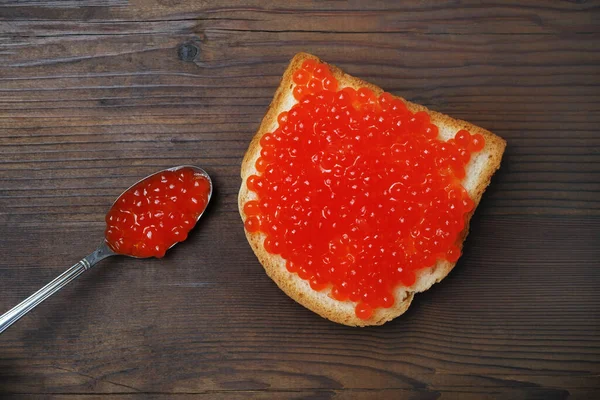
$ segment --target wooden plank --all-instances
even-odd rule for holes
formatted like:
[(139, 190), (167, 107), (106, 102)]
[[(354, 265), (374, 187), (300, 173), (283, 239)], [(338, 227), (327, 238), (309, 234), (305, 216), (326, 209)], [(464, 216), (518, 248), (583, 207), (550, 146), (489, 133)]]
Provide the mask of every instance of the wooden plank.
[(138, 2), (127, 7), (119, 0), (89, 0), (78, 2), (78, 7), (72, 7), (74, 1), (66, 0), (45, 6), (42, 1), (26, 2), (12, 0), (3, 7), (2, 19), (17, 20), (82, 20), (91, 22), (114, 21), (124, 22), (137, 21), (165, 21), (180, 22), (193, 21), (218, 23), (221, 28), (243, 31), (248, 29), (271, 31), (345, 32), (415, 31), (425, 33), (480, 34), (484, 33), (501, 34), (528, 33), (586, 33), (598, 31), (598, 25), (594, 23), (597, 5), (592, 2), (573, 2), (549, 3), (510, 1), (490, 1), (483, 3), (476, 1), (464, 1), (459, 4), (452, 1), (416, 3), (390, 3), (386, 1), (371, 1), (367, 4), (360, 2), (328, 2), (308, 3), (304, 2), (248, 1), (241, 4), (234, 0), (217, 2), (154, 1)]
[[(335, 390), (279, 391), (272, 390), (266, 391), (232, 391), (185, 394), (163, 393), (121, 393), (97, 395), (85, 395), (84, 399), (95, 400), (116, 398), (128, 400), (147, 399), (153, 400), (166, 399), (186, 400), (191, 399), (207, 399), (226, 400), (249, 399), (308, 399), (312, 400), (333, 399), (337, 400), (400, 399), (451, 400), (451, 399), (486, 400), (529, 398), (551, 399), (575, 398), (586, 399), (598, 397), (598, 390), (585, 390), (567, 391), (559, 389), (521, 388), (480, 388), (476, 393), (459, 390), (440, 391), (427, 389), (414, 391), (400, 389), (374, 390)], [(23, 394), (21, 395), (10, 395), (6, 399), (49, 399), (48, 395)], [(84, 397), (80, 394), (60, 394), (49, 397), (58, 400), (69, 400)]]
[[(465, 255), (448, 280), (416, 298), (415, 304), (403, 318), (379, 328), (356, 329), (335, 325), (316, 316), (285, 297), (265, 275), (244, 241), (237, 218), (227, 218), (214, 209), (198, 232), (164, 259), (142, 261), (117, 259), (105, 262), (23, 319), (17, 327), (4, 333), (0, 345), (0, 392), (96, 392), (123, 391), (122, 385), (143, 392), (165, 391), (186, 392), (248, 389), (265, 390), (353, 388), (358, 389), (389, 387), (410, 390), (453, 390), (462, 387), (595, 388), (600, 368), (597, 361), (600, 354), (599, 322), (600, 296), (597, 291), (600, 226), (598, 218), (550, 217), (479, 217), (474, 220)], [(32, 228), (3, 241), (3, 247), (13, 249), (11, 263), (0, 266), (4, 282), (20, 282), (0, 299), (0, 308), (7, 308), (75, 261), (73, 255), (91, 251), (90, 237), (100, 237), (102, 227), (97, 226), (91, 229), (72, 228), (58, 233), (45, 229)], [(518, 227), (522, 234), (514, 236), (514, 228)], [(0, 237), (11, 237), (6, 229)], [(229, 243), (226, 250), (218, 243)]]
[[(11, 27), (35, 33), (21, 38), (3, 60), (0, 96), (1, 156), (6, 178), (4, 198), (26, 198), (30, 200), (6, 206), (24, 208), (39, 214), (35, 202), (55, 206), (65, 201), (60, 192), (28, 190), (22, 186), (24, 175), (34, 179), (56, 177), (55, 188), (72, 184), (73, 173), (62, 168), (94, 168), (98, 175), (122, 173), (123, 164), (164, 168), (178, 163), (197, 162), (226, 171), (229, 210), (235, 210), (235, 192), (238, 184), (235, 166), (264, 111), (287, 60), (294, 52), (304, 49), (327, 55), (329, 60), (392, 91), (433, 108), (487, 127), (506, 138), (509, 144), (503, 169), (485, 199), (493, 205), (482, 211), (497, 214), (531, 213), (600, 215), (600, 187), (596, 127), (598, 120), (598, 56), (596, 34), (582, 35), (577, 39), (541, 34), (511, 34), (510, 39), (490, 34), (441, 37), (408, 32), (314, 34), (309, 32), (284, 32), (276, 34), (252, 29), (240, 33), (223, 30), (210, 19), (197, 43), (201, 53), (193, 64), (177, 59), (178, 46), (197, 36), (194, 24), (152, 23), (141, 33), (130, 26), (135, 22), (106, 22), (84, 35), (71, 33), (79, 29), (69, 24), (40, 21), (11, 22)], [(96, 204), (101, 213), (80, 216), (82, 221), (98, 220), (111, 196), (103, 190), (101, 202)], [(379, 50), (367, 59), (359, 56), (366, 45)], [(13, 220), (29, 224), (16, 213)], [(20, 194), (9, 191), (16, 185)], [(256, 61), (257, 50), (263, 59)]]

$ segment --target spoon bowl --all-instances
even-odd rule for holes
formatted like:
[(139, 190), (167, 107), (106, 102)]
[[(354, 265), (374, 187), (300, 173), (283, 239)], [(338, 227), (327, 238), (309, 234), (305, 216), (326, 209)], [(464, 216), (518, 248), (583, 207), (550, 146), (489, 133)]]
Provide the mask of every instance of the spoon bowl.
[[(46, 285), (13, 308), (0, 316), (0, 333), (4, 332), (10, 326), (46, 299), (61, 289), (84, 272), (100, 261), (110, 256), (121, 255), (136, 258), (147, 258), (128, 254), (124, 254), (116, 252), (110, 247), (106, 238), (101, 245), (93, 252), (84, 258)], [(111, 208), (131, 189), (145, 180), (162, 173), (169, 171), (173, 172), (185, 168), (190, 169), (199, 174), (207, 180), (209, 187), (206, 202), (203, 209), (196, 218), (193, 225), (190, 230), (195, 226), (204, 213), (212, 196), (213, 188), (212, 180), (206, 171), (199, 167), (190, 165), (181, 165), (156, 172), (138, 181), (126, 189), (113, 203)], [(176, 245), (178, 241), (169, 246), (167, 250)]]
[[(199, 167), (191, 165), (181, 165), (179, 166), (173, 167), (159, 171), (139, 180), (130, 186), (119, 195), (115, 200), (111, 206), (111, 208), (127, 193), (133, 188), (137, 185), (143, 182), (149, 178), (155, 176), (159, 175), (168, 171), (173, 172), (177, 171), (184, 168), (193, 170), (194, 172), (199, 174), (207, 180), (209, 185), (209, 190), (207, 196), (206, 205), (200, 214), (196, 218), (194, 225), (198, 222), (204, 213), (209, 202), (212, 196), (213, 188), (212, 180), (208, 174), (205, 170)], [(113, 254), (122, 255), (134, 258), (149, 258), (147, 257), (139, 257), (134, 255), (115, 252), (113, 250)], [(175, 242), (166, 249), (168, 250), (175, 246), (179, 242)], [(109, 251), (112, 251), (110, 247), (111, 246), (107, 246)], [(107, 244), (106, 237), (105, 239), (105, 244)]]

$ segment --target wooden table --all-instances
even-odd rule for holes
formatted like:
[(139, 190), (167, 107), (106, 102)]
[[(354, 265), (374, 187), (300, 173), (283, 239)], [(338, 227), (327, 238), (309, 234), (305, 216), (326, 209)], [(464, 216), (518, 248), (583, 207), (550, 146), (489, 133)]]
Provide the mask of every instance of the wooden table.
[[(600, 15), (598, 2), (410, 2), (289, 2), (70, 0), (3, 0), (0, 6), (0, 312), (9, 308), (94, 249), (103, 236), (103, 217), (113, 199), (133, 181), (159, 169), (186, 163), (204, 166), (216, 183), (214, 201), (200, 227), (162, 260), (110, 259), (34, 310), (0, 337), (0, 397), (23, 399), (125, 399), (433, 398), (598, 398), (600, 389)], [(332, 324), (291, 301), (267, 278), (245, 239), (236, 204), (241, 158), (262, 117), (289, 59), (298, 51), (308, 51), (392, 92), (491, 130), (509, 141), (504, 161), (473, 220), (464, 255), (449, 278), (417, 298), (406, 315), (381, 327), (359, 329)]]

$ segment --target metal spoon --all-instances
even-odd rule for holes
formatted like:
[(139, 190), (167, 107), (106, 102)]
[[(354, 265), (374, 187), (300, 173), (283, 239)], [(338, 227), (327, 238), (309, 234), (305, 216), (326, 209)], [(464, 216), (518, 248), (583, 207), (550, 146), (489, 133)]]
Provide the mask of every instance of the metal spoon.
[[(111, 251), (105, 240), (95, 251), (81, 260), (52, 281), (0, 317), (0, 333), (4, 332), (11, 325), (42, 302), (58, 291), (100, 261), (108, 257), (116, 255), (122, 255)], [(202, 169), (198, 167), (189, 165), (183, 165), (163, 170), (158, 172), (140, 180), (131, 186), (118, 197), (115, 202), (126, 192), (132, 187), (138, 183), (151, 176), (167, 171), (175, 171), (185, 167), (190, 168), (204, 176), (209, 181), (209, 192), (207, 202), (209, 202), (212, 194), (213, 188), (212, 182), (208, 174)], [(197, 217), (196, 223), (201, 217), (204, 211)], [(138, 257), (128, 256), (134, 258)]]

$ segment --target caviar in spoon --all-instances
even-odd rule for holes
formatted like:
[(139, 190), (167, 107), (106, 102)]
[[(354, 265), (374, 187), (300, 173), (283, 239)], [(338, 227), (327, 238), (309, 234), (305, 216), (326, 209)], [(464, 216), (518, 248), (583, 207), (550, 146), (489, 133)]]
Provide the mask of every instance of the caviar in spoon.
[(192, 166), (180, 166), (158, 172), (136, 183), (119, 196), (106, 216), (107, 225), (104, 242), (91, 254), (87, 256), (45, 286), (0, 317), (0, 334), (15, 322), (46, 299), (103, 259), (115, 255), (124, 255), (138, 258), (163, 257), (166, 251), (177, 243), (186, 239), (188, 234), (202, 215), (212, 195), (212, 183), (208, 174), (200, 168)]
[(123, 193), (115, 202), (106, 216), (105, 240), (110, 249), (117, 253), (141, 258), (152, 257), (161, 258), (171, 246), (186, 239), (189, 232), (202, 214), (209, 200), (211, 192), (211, 183), (206, 172), (193, 167), (182, 167), (174, 169), (162, 171), (138, 182)]

